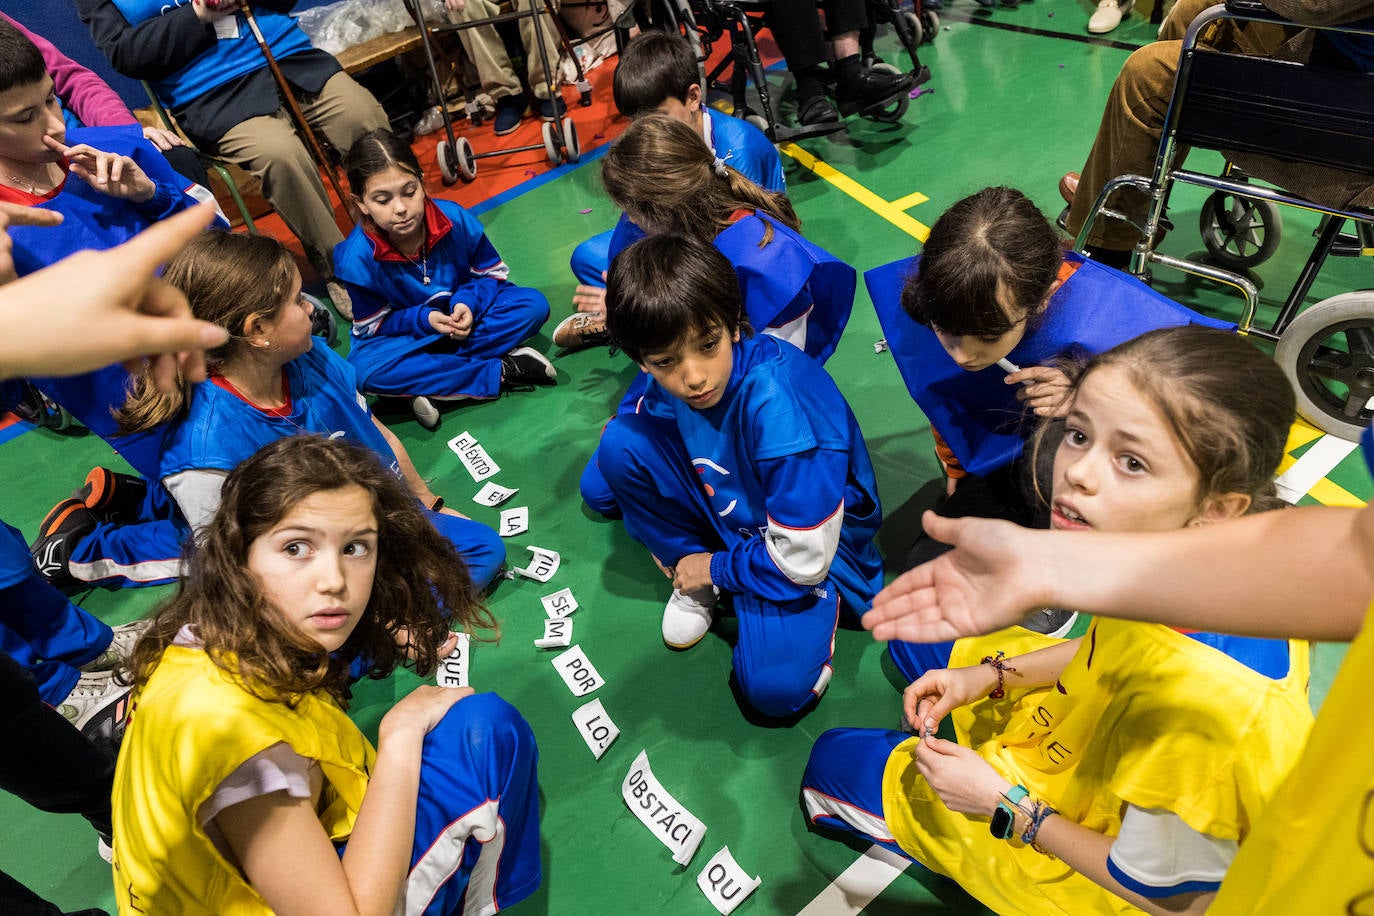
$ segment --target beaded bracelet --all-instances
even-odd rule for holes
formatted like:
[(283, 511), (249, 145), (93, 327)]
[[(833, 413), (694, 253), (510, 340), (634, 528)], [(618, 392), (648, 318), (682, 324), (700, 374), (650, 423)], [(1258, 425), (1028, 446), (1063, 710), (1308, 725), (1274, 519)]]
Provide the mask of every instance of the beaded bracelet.
[(1005, 651), (998, 650), (994, 656), (984, 656), (979, 663), (990, 665), (996, 672), (998, 684), (996, 688), (988, 695), (989, 699), (1002, 699), (1005, 695), (1004, 674), (1008, 671), (1014, 672), (1018, 670), (1002, 661), (1005, 656)]
[(1049, 805), (1040, 801), (1034, 801), (1029, 816), (1029, 823), (1026, 829), (1021, 835), (1021, 841), (1026, 845), (1031, 847), (1040, 853), (1047, 854), (1045, 850), (1036, 843), (1039, 830), (1048, 817), (1058, 812)]

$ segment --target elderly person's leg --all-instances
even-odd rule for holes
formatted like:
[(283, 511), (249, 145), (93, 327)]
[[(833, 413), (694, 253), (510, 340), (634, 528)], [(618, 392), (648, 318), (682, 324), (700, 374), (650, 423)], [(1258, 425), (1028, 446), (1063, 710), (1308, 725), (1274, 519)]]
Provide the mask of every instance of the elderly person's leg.
[(332, 253), (335, 246), (343, 241), (343, 235), (328, 197), (315, 162), (299, 137), (287, 113), (280, 109), (272, 115), (251, 118), (234, 126), (219, 141), (218, 152), (262, 181), (263, 192), (301, 243), (309, 260), (324, 277), (332, 277)]

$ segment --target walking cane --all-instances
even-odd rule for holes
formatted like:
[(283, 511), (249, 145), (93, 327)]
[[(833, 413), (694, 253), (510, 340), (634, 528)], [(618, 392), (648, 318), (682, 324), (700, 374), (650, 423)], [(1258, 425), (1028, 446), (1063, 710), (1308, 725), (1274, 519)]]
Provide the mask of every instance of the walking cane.
[[(288, 82), (284, 76), (259, 26), (247, 0), (239, 0), (239, 9), (245, 15), (246, 21), (266, 61), (295, 125), (305, 138), (308, 148), (316, 162), (324, 168), (330, 184), (346, 211), (351, 213), (349, 196), (344, 193), (332, 164), (307, 120)], [(352, 225), (343, 227), (345, 232), (351, 231)]]

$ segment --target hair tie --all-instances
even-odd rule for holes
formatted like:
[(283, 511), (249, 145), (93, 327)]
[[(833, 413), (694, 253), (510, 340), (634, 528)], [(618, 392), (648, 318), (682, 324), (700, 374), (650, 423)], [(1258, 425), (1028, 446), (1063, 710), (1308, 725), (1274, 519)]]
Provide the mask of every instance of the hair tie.
[(728, 178), (728, 170), (725, 160), (718, 156), (713, 159), (713, 166), (716, 176), (723, 179)]

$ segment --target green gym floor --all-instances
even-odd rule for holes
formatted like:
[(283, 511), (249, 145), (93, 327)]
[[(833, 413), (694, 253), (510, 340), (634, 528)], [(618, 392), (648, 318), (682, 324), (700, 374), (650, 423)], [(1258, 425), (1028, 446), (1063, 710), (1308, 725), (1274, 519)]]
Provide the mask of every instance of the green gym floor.
[[(489, 601), (502, 626), (500, 645), (476, 644), (471, 660), (472, 685), (503, 694), (532, 722), (541, 750), (543, 885), (517, 912), (568, 914), (711, 913), (711, 905), (697, 888), (697, 875), (723, 845), (761, 886), (738, 909), (739, 914), (982, 912), (958, 887), (915, 866), (900, 873), (862, 849), (809, 831), (796, 801), (800, 774), (813, 740), (830, 726), (896, 726), (900, 695), (885, 671), (882, 648), (861, 630), (837, 634), (834, 680), (819, 707), (790, 728), (755, 725), (742, 713), (728, 685), (733, 619), (722, 620), (702, 643), (684, 654), (663, 649), (658, 618), (670, 589), (645, 552), (615, 524), (591, 517), (578, 500), (578, 474), (634, 369), (624, 357), (595, 349), (557, 357), (558, 386), (448, 410), (438, 431), (427, 432), (406, 415), (385, 415), (438, 494), (494, 527), (499, 512), (470, 502), (478, 489), (446, 443), (468, 430), (501, 468), (494, 481), (520, 490), (506, 507), (529, 506), (530, 531), (507, 542), (511, 566), (523, 564), (532, 545), (559, 551), (563, 564), (548, 585), (520, 579), (500, 583)], [(967, 0), (950, 0), (937, 41), (920, 49), (934, 76), (899, 125), (852, 120), (849, 132), (784, 149), (789, 190), (808, 237), (862, 270), (914, 253), (927, 227), (950, 203), (990, 183), (1019, 185), (1052, 217), (1061, 209), (1055, 183), (1064, 171), (1078, 168), (1088, 149), (1106, 92), (1131, 47), (1149, 41), (1154, 31), (1139, 11), (1106, 40), (1088, 40), (1083, 30), (1091, 8), (1087, 0), (1040, 0), (981, 13)], [(575, 107), (586, 155), (581, 164), (549, 173), (541, 151), (483, 160), (475, 184), (455, 190), (469, 204), (511, 188), (477, 209), (518, 283), (544, 289), (553, 305), (552, 325), (569, 312), (574, 282), (566, 266), (575, 243), (613, 224), (616, 214), (599, 191), (595, 147), (623, 127)], [(855, 410), (873, 457), (887, 520), (879, 539), (885, 556), (899, 560), (912, 538), (919, 510), (932, 502), (940, 486), (928, 425), (906, 392), (888, 355), (874, 352), (881, 333), (861, 282), (848, 331), (828, 367)], [(0, 798), (0, 866), (65, 909), (113, 905), (109, 868), (97, 857), (93, 832), (79, 817), (40, 814), (6, 795)], [(32, 538), (45, 510), (79, 485), (90, 466), (120, 464), (97, 438), (29, 430), (0, 445), (0, 515)], [(533, 640), (543, 635), (542, 595), (570, 587), (579, 604), (572, 636), (606, 682), (594, 694), (621, 732), (601, 760), (594, 759), (569, 717), (585, 700), (572, 695)], [(642, 749), (666, 790), (708, 827), (691, 865), (681, 868), (621, 801), (621, 784)], [(1293, 433), (1290, 480), (1305, 477), (1303, 502), (1359, 504), (1372, 490), (1357, 453), (1299, 424)], [(1285, 243), (1258, 274), (1268, 304), (1281, 301), (1305, 257), (1312, 222), (1286, 212)], [(147, 615), (167, 590), (95, 591), (76, 600), (112, 625)], [(418, 682), (404, 671), (390, 680), (359, 685), (352, 713), (370, 735), (389, 705)], [(1235, 318), (1240, 300), (1217, 288), (1160, 271), (1157, 287), (1191, 306)], [(1184, 188), (1175, 198), (1166, 253), (1187, 254), (1201, 250), (1195, 224), (1202, 195)], [(1323, 271), (1313, 298), (1370, 286), (1367, 263), (1336, 259)], [(1312, 701), (1319, 704), (1344, 647), (1318, 648)], [(495, 148), (488, 127), (469, 133), (478, 147)], [(609, 97), (605, 67), (594, 74), (602, 99)], [(433, 138), (419, 147), (433, 164)], [(879, 46), (893, 61), (893, 41)], [(544, 335), (534, 343), (554, 353)]]

